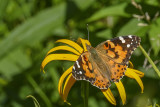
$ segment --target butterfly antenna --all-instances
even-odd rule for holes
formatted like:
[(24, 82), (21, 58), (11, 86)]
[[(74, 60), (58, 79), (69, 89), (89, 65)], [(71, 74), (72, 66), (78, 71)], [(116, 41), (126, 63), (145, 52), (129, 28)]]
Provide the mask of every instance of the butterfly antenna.
[(89, 40), (89, 28), (87, 23), (87, 27), (88, 35), (88, 42)]

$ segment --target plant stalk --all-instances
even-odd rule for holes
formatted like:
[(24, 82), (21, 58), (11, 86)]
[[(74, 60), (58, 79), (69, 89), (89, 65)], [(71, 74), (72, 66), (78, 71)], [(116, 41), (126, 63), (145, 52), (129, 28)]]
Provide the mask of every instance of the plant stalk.
[(85, 81), (82, 81), (81, 84), (81, 95), (83, 99), (84, 105), (84, 107), (88, 107), (88, 103), (89, 89), (89, 83)]
[(160, 77), (160, 72), (152, 60), (148, 55), (146, 51), (145, 51), (141, 45), (139, 46), (141, 50), (145, 56), (148, 60), (150, 64), (151, 64), (153, 68), (156, 72), (159, 77)]
[(38, 94), (46, 104), (47, 107), (52, 107), (52, 104), (49, 99), (46, 95), (41, 89), (37, 83), (35, 81), (29, 73), (27, 76), (26, 74), (26, 77), (29, 82), (33, 87)]

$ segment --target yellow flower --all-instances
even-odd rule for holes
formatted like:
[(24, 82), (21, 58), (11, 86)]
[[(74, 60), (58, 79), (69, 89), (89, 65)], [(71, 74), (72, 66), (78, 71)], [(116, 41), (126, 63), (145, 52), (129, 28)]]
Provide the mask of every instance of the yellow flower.
[[(78, 44), (76, 43), (70, 40), (65, 39), (61, 39), (55, 42), (60, 42), (68, 45), (70, 46), (58, 46), (53, 48), (48, 52), (46, 57), (45, 58), (42, 63), (41, 68), (43, 71), (44, 73), (44, 68), (48, 62), (55, 60), (61, 60), (76, 61), (81, 54), (82, 52), (87, 51), (86, 46), (86, 44), (90, 45), (89, 41), (79, 38), (77, 42), (80, 43)], [(58, 90), (60, 95), (64, 102), (67, 102), (69, 104), (67, 101), (67, 97), (69, 92), (71, 88), (74, 84), (76, 81), (72, 76), (72, 67), (74, 66), (72, 66), (66, 70), (62, 75), (60, 78), (58, 86)], [(141, 88), (141, 93), (143, 93), (143, 91), (144, 87), (142, 82), (140, 78), (144, 76), (144, 73), (141, 72), (137, 70), (133, 69), (133, 65), (130, 61), (130, 65), (131, 67), (126, 70), (125, 74), (127, 77), (135, 79), (137, 81)], [(108, 100), (108, 101), (114, 105), (116, 105), (116, 101), (110, 89), (110, 88), (106, 89), (101, 89), (101, 90), (104, 95)], [(126, 99), (126, 95), (124, 87), (121, 81), (115, 83), (119, 92), (120, 96), (122, 100), (122, 103), (125, 104)], [(74, 53), (72, 54), (54, 54), (53, 52), (57, 51), (58, 50), (64, 50)], [(79, 44), (82, 44), (83, 48), (79, 45)], [(66, 77), (66, 81), (65, 79)], [(64, 82), (64, 86), (63, 84)]]

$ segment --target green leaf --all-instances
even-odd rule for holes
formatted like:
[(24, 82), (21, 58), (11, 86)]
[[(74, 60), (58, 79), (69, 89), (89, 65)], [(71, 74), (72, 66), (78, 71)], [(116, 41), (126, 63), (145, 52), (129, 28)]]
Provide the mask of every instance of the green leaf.
[[(1, 50), (0, 54), (0, 58), (8, 52), (15, 48), (24, 46), (25, 45), (31, 45), (44, 38), (46, 38), (46, 36), (50, 36), (49, 35), (53, 29), (60, 25), (62, 25), (65, 19), (65, 14), (66, 4), (62, 4), (56, 7), (50, 8), (46, 10), (42, 11), (37, 15), (35, 17), (31, 18), (21, 25), (15, 29), (2, 41), (1, 40), (0, 46), (0, 50)], [(5, 49), (4, 47), (5, 45)]]
[(101, 31), (97, 33), (96, 32), (96, 36), (104, 39), (111, 39), (112, 37), (112, 33), (111, 29), (108, 29)]
[(126, 3), (121, 3), (123, 4), (119, 4), (117, 5), (104, 8), (103, 8), (95, 13), (88, 19), (87, 18), (87, 22), (89, 22), (104, 18), (108, 16), (122, 16), (127, 17), (131, 16), (127, 13), (126, 13), (125, 9), (128, 4)]
[(32, 98), (34, 103), (35, 107), (40, 107), (40, 105), (35, 97), (31, 95), (28, 95), (27, 98)]
[(6, 35), (8, 33), (8, 29), (6, 23), (0, 21), (0, 35), (1, 37)]
[(0, 84), (1, 86), (6, 85), (7, 85), (7, 83), (9, 82), (4, 79), (0, 77)]
[(122, 27), (117, 34), (117, 36), (128, 35), (136, 35), (142, 37), (145, 35), (148, 30), (149, 27), (147, 26), (138, 26), (138, 23), (141, 23), (143, 21), (139, 21), (136, 19), (132, 19)]
[(5, 76), (6, 79), (11, 80), (13, 76), (15, 76), (17, 74), (21, 73), (23, 70), (28, 68), (31, 67), (32, 63), (31, 64), (31, 59), (29, 57), (26, 53), (24, 53), (22, 49), (17, 49), (13, 51), (11, 52), (13, 53), (10, 53), (4, 57), (0, 60), (0, 73), (4, 75), (2, 76)]
[(141, 67), (140, 70), (141, 71), (143, 71), (146, 77), (154, 78), (155, 79), (159, 79), (159, 77), (153, 68), (146, 69)]
[[(62, 25), (65, 21), (67, 17), (66, 16), (66, 8), (67, 10), (68, 6), (66, 3), (61, 3), (60, 5), (49, 8), (40, 12), (35, 16), (31, 18), (26, 21), (21, 25), (15, 28), (4, 40), (0, 42), (0, 50), (1, 50), (0, 54), (0, 58), (8, 52), (9, 52), (15, 48), (20, 47), (22, 47), (26, 45), (32, 45), (39, 41), (43, 40), (45, 38), (50, 35), (53, 30), (58, 27)], [(79, 13), (75, 12), (79, 10), (74, 10), (74, 12), (71, 13), (69, 12), (68, 11), (67, 16), (71, 16), (73, 14), (77, 14)], [(85, 1), (77, 0), (78, 1), (82, 4), (81, 5), (85, 4)], [(88, 5), (86, 6), (92, 5), (90, 4), (94, 1), (92, 0), (91, 0), (92, 2), (88, 3)], [(73, 5), (74, 4), (69, 4), (69, 6), (71, 5)], [(5, 49), (4, 47), (5, 45)]]
[(154, 51), (154, 54), (155, 56), (159, 54), (158, 53), (160, 50), (160, 18), (158, 18), (155, 23), (154, 23), (150, 26), (149, 35), (150, 42), (152, 47)]
[(91, 4), (95, 2), (95, 0), (74, 0), (75, 3), (80, 10), (84, 10), (88, 8)]
[(5, 14), (7, 6), (9, 2), (9, 0), (0, 0), (0, 21)]
[(99, 101), (95, 100), (97, 99), (93, 97), (90, 97), (89, 100), (89, 107), (99, 107)]

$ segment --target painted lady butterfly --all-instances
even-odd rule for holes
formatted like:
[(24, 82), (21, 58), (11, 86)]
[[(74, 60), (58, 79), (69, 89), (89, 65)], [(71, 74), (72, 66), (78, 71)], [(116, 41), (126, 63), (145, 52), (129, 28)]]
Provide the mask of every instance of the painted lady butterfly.
[(126, 68), (127, 70), (129, 60), (134, 50), (140, 45), (140, 41), (141, 41), (140, 37), (129, 35), (127, 36), (122, 36), (114, 38), (110, 40), (105, 41), (100, 44), (95, 48), (92, 47), (88, 45), (86, 45), (88, 51), (85, 52), (81, 54), (77, 61), (75, 63), (72, 70), (72, 76), (77, 80), (86, 80), (90, 82), (93, 85), (99, 88), (100, 89), (107, 89), (111, 84), (111, 82), (118, 82), (125, 74)]

